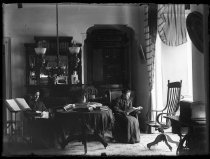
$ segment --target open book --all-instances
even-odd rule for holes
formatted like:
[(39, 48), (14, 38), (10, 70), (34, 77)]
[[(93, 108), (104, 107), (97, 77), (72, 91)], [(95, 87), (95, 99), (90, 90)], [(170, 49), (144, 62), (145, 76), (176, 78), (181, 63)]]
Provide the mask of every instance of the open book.
[(140, 106), (138, 107), (133, 107), (126, 111), (129, 113), (129, 114), (135, 112), (135, 111), (139, 111), (143, 109), (144, 108)]
[(8, 109), (12, 112), (17, 112), (22, 110), (20, 108), (14, 99), (6, 99), (6, 103), (8, 107)]
[(27, 103), (24, 98), (16, 98), (15, 100), (18, 105), (19, 106), (21, 110), (31, 110), (31, 109)]

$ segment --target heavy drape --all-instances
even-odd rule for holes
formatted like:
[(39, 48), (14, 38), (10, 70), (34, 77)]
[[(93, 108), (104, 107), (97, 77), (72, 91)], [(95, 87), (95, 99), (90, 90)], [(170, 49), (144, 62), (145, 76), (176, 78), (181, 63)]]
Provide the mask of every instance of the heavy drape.
[(145, 8), (144, 32), (146, 47), (145, 51), (146, 53), (147, 69), (149, 76), (149, 88), (151, 92), (153, 86), (154, 72), (154, 66), (155, 50), (155, 46), (157, 30), (157, 4), (148, 4), (150, 5), (146, 5)]
[(177, 46), (183, 44), (187, 42), (186, 28), (185, 9), (185, 5), (183, 4), (158, 4), (158, 19), (157, 23), (158, 28), (158, 32), (160, 36), (160, 38), (166, 45), (173, 46)]

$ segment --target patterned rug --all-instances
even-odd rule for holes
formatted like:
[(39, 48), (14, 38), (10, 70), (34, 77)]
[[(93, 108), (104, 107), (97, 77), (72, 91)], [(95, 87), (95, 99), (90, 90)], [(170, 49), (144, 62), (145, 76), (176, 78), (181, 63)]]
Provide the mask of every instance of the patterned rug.
[[(151, 147), (150, 150), (147, 147), (147, 143), (154, 141), (154, 140), (158, 134), (141, 134), (141, 141), (140, 143), (132, 144), (125, 144), (112, 142), (108, 142), (108, 147), (105, 149), (102, 144), (97, 141), (88, 141), (87, 144), (87, 152), (86, 156), (152, 156), (156, 155), (167, 156), (175, 156), (176, 154), (177, 145), (173, 143), (169, 143), (172, 147), (172, 151), (168, 148), (164, 142), (160, 142), (160, 143)], [(26, 150), (8, 151), (2, 154), (6, 156), (21, 155), (28, 155), (49, 156), (59, 156), (64, 155), (77, 156), (81, 156), (85, 155), (84, 152), (84, 147), (81, 142), (73, 141), (68, 144), (64, 150), (57, 148), (56, 150), (55, 148), (38, 150), (24, 149)], [(174, 140), (179, 142), (179, 138), (178, 135), (170, 133), (166, 133)]]

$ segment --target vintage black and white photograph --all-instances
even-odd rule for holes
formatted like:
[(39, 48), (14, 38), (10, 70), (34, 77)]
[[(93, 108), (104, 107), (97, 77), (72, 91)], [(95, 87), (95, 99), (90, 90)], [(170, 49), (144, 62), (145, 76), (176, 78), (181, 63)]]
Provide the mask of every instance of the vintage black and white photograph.
[(209, 155), (209, 149), (209, 25), (209, 4), (175, 4), (137, 3), (89, 3), (61, 2), (59, 3), (2, 3), (3, 40), (2, 47), (2, 77), (3, 83), (2, 112), (2, 150), (1, 155), (5, 157), (26, 156), (39, 156), (43, 157), (56, 156), (109, 157), (168, 156)]

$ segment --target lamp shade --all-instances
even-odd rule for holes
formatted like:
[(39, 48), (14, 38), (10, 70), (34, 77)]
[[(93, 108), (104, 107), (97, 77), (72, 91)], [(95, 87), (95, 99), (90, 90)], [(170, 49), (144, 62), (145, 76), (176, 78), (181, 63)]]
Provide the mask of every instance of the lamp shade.
[(70, 53), (74, 54), (74, 53), (78, 54), (80, 50), (80, 47), (76, 46), (71, 46), (73, 47), (69, 47), (69, 49)]
[(46, 51), (47, 48), (46, 48), (39, 47), (35, 48), (35, 51), (38, 56), (40, 54), (43, 55), (47, 52)]

